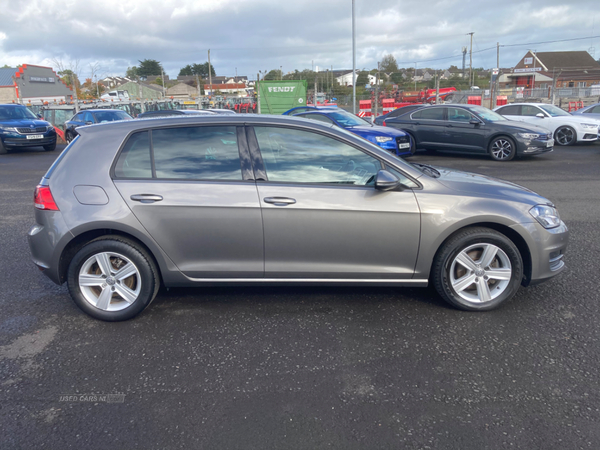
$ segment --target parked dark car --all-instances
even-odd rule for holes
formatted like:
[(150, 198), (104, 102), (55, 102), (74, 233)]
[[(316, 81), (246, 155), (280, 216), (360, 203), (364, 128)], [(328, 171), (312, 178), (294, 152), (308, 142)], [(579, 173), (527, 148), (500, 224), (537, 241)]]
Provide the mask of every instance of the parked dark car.
[(324, 108), (316, 110), (310, 110), (303, 112), (293, 114), (294, 117), (300, 117), (326, 123), (332, 125), (345, 129), (366, 139), (388, 151), (399, 156), (407, 156), (414, 153), (415, 149), (408, 134), (402, 131), (390, 128), (374, 125), (361, 118), (342, 109), (336, 108)]
[(132, 120), (133, 118), (127, 113), (119, 109), (90, 109), (88, 110), (81, 111), (74, 116), (69, 121), (65, 122), (65, 140), (70, 143), (78, 134), (77, 127), (88, 125), (123, 120)]
[(499, 161), (508, 161), (517, 156), (533, 155), (553, 150), (554, 140), (549, 130), (538, 126), (508, 120), (502, 116), (486, 108), (475, 105), (452, 104), (450, 105), (438, 105), (420, 109), (408, 114), (386, 120), (387, 127), (392, 127), (406, 131), (411, 135), (416, 144), (416, 149), (425, 149), (482, 154), (488, 154), (493, 159)]
[(407, 162), (342, 128), (287, 116), (225, 115), (182, 117), (115, 122), (80, 128), (80, 136), (62, 152), (35, 190), (35, 224), (27, 235), (34, 262), (56, 284), (67, 282), (71, 296), (81, 309), (97, 319), (113, 321), (131, 319), (149, 305), (161, 286), (276, 285), (426, 286), (430, 281), (445, 300), (464, 310), (491, 310), (514, 296), (519, 287), (547, 280), (562, 272), (569, 233), (550, 200), (514, 184), (483, 176)]
[(10, 150), (18, 148), (29, 147), (42, 146), (45, 151), (53, 151), (56, 147), (57, 135), (55, 129), (49, 122), (42, 120), (23, 105), (13, 104), (4, 104), (0, 106), (0, 154), (5, 154)]
[(381, 126), (385, 126), (387, 125), (383, 122), (387, 119), (389, 119), (403, 115), (424, 107), (431, 106), (428, 104), (416, 104), (412, 105), (409, 105), (397, 108), (386, 114), (379, 116), (375, 117), (374, 123)]
[(218, 113), (208, 110), (157, 110), (153, 111), (147, 111), (138, 115), (136, 119), (151, 118), (180, 116), (189, 115), (187, 116), (200, 115), (215, 115)]

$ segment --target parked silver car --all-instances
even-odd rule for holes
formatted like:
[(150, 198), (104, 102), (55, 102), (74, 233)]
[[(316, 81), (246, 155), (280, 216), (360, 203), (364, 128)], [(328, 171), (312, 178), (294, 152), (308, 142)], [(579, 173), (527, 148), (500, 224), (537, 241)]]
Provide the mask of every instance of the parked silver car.
[(45, 175), (35, 193), (35, 224), (27, 234), (35, 264), (56, 283), (67, 282), (72, 298), (81, 309), (97, 319), (113, 321), (129, 319), (141, 312), (154, 299), (160, 286), (294, 284), (426, 286), (431, 281), (444, 299), (463, 310), (491, 310), (512, 297), (518, 288), (549, 279), (562, 271), (569, 232), (551, 201), (517, 185), (484, 176), (409, 163), (338, 127), (284, 116), (244, 116), (178, 117), (94, 125), (78, 128), (80, 135), (67, 147)]

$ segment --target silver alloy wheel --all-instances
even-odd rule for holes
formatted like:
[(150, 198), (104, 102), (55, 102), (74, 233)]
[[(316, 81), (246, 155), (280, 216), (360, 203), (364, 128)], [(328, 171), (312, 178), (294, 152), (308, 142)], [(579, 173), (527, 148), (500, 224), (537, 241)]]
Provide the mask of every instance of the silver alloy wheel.
[(96, 308), (105, 311), (119, 311), (128, 307), (136, 301), (140, 293), (142, 284), (139, 270), (129, 259), (120, 254), (112, 252), (102, 252), (94, 255), (87, 259), (79, 271), (78, 280), (80, 290), (86, 301)]
[(575, 137), (574, 130), (569, 127), (562, 127), (556, 130), (556, 140), (560, 145), (567, 146), (573, 143)]
[(500, 138), (493, 142), (492, 149), (492, 153), (495, 159), (499, 160), (503, 160), (509, 158), (512, 152), (513, 148), (512, 144), (509, 140)]
[(463, 299), (475, 303), (484, 303), (494, 300), (506, 290), (512, 278), (512, 268), (509, 258), (503, 250), (495, 245), (487, 243), (481, 243), (472, 245), (462, 250), (453, 260), (450, 270), (450, 283), (454, 291)]

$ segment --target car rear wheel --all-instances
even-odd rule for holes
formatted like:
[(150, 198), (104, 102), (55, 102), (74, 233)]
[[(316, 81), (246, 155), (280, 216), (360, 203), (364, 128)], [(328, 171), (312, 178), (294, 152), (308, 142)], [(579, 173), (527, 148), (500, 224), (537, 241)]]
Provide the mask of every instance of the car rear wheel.
[(84, 246), (75, 254), (68, 268), (68, 285), (71, 296), (79, 308), (94, 318), (107, 321), (121, 321), (133, 318), (147, 307), (157, 294), (160, 284), (156, 265), (146, 251), (133, 242), (118, 236), (107, 236), (96, 239)]
[(554, 136), (556, 144), (563, 146), (570, 146), (574, 144), (577, 140), (576, 131), (572, 128), (568, 126), (560, 126), (555, 132)]
[(472, 311), (482, 311), (494, 309), (507, 300), (513, 297), (520, 285), (523, 275), (523, 263), (520, 253), (512, 241), (502, 234), (492, 229), (478, 227), (466, 229), (458, 233), (445, 243), (436, 256), (434, 263), (432, 275), (435, 287), (438, 292), (447, 302), (460, 309)]
[(515, 144), (513, 140), (509, 138), (504, 136), (500, 136), (495, 138), (490, 142), (489, 149), (490, 156), (497, 161), (510, 161), (515, 157), (516, 153), (516, 148)]
[(44, 146), (43, 147), (45, 151), (54, 151), (56, 148), (57, 144), (55, 141), (54, 144), (52, 144)]

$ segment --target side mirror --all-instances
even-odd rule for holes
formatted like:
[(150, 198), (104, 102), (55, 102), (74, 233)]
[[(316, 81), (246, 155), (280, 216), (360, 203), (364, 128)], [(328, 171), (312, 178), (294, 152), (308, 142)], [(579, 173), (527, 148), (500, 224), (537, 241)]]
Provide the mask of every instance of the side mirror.
[(38, 113), (37, 116), (40, 120), (41, 119), (43, 118), (42, 114)]
[(536, 118), (537, 117), (542, 119), (546, 117), (545, 116), (543, 113), (540, 113), (536, 114)]
[(86, 121), (85, 123), (86, 125), (90, 125), (94, 123), (91, 121)]
[(387, 170), (382, 169), (378, 171), (376, 176), (374, 185), (376, 190), (384, 191), (388, 191), (396, 188), (401, 185), (400, 181), (398, 177)]
[(479, 120), (475, 119), (471, 119), (469, 122), (470, 124), (475, 125), (479, 125), (482, 123)]

